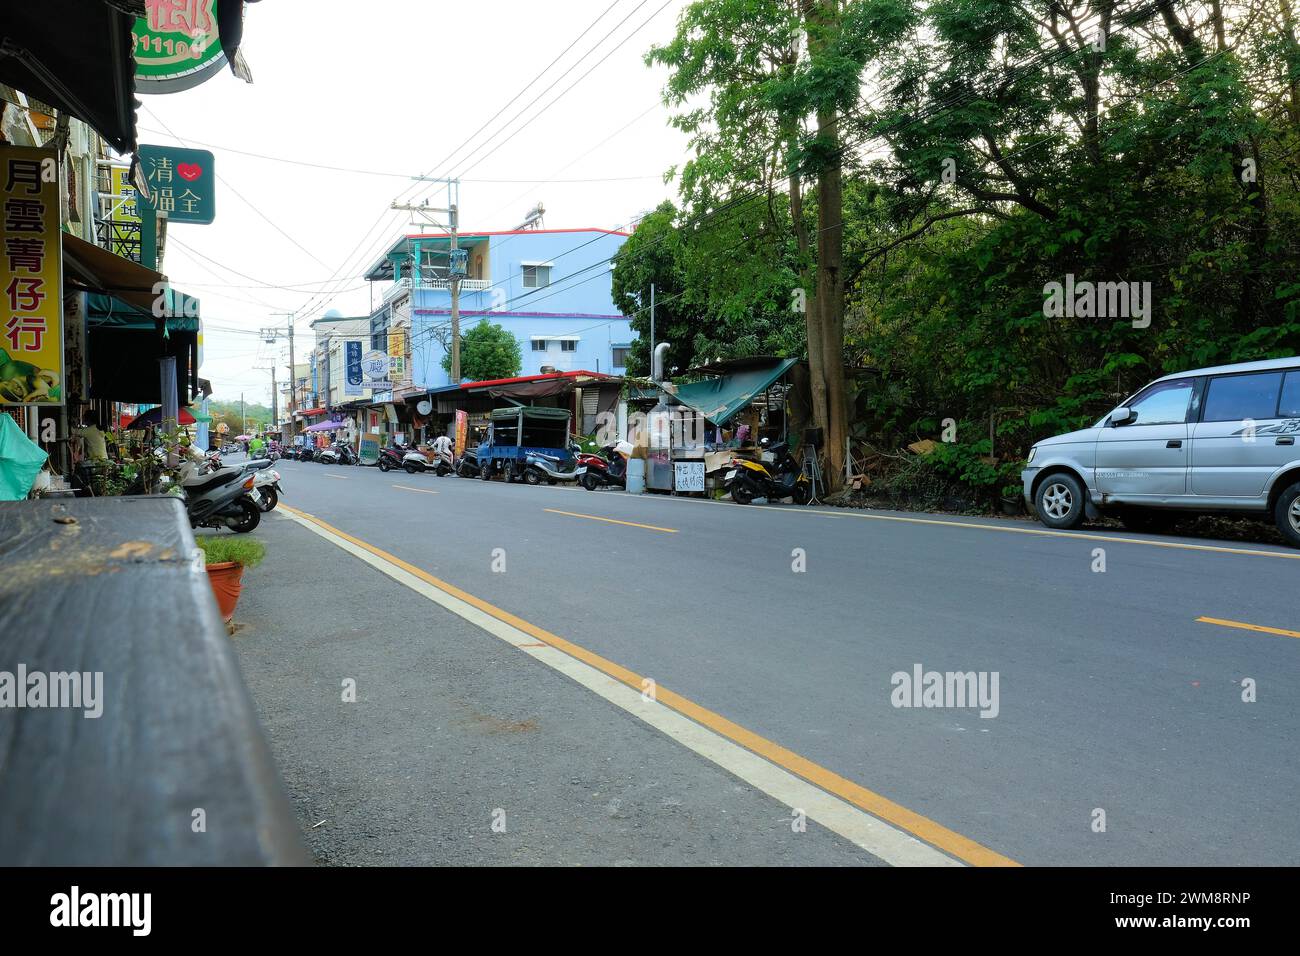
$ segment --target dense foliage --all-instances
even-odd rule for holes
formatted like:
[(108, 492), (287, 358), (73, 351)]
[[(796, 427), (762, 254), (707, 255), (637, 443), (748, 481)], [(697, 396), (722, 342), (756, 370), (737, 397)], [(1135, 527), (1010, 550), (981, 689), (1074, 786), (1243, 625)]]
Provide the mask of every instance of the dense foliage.
[[(956, 422), (926, 467), (991, 497), (1012, 484), (1032, 441), (1091, 422), (1153, 376), (1190, 367), (1300, 353), (1300, 52), (1292, 0), (1222, 3), (1023, 0), (825, 0), (837, 18), (836, 48), (848, 60), (866, 50), (854, 92), (858, 103), (840, 113), (844, 190), (844, 359), (872, 371), (850, 403), (851, 436), (887, 453), (925, 436), (939, 441), (945, 418)], [(756, 58), (755, 43), (782, 59), (774, 40), (812, 0), (699, 0), (682, 16), (689, 29), (655, 57), (711, 105), (682, 115), (697, 150), (680, 177), (683, 208), (658, 210), (617, 263), (615, 285), (631, 296), (653, 275), (659, 297), (678, 294), (681, 311), (669, 320), (691, 337), (675, 344), (674, 363), (683, 367), (714, 340), (756, 350), (801, 353), (802, 317), (776, 294), (801, 268), (783, 170), (806, 182), (818, 175), (816, 125), (805, 109), (795, 138), (779, 130), (781, 93)], [(1137, 283), (1127, 312), (1086, 315), (1044, 309), (1052, 283)], [(747, 141), (728, 133), (736, 124), (707, 115), (729, 105), (747, 113), (753, 132)], [(815, 228), (816, 196), (809, 194), (801, 227)], [(744, 266), (718, 255), (730, 235)], [(720, 33), (706, 41), (695, 27), (705, 19)], [(762, 154), (775, 173), (756, 175)], [(656, 245), (655, 230), (673, 237)]]

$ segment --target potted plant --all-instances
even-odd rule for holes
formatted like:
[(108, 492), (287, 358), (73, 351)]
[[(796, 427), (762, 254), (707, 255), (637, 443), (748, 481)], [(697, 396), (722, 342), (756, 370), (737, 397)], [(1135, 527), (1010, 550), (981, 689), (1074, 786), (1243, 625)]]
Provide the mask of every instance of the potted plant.
[(197, 545), (205, 552), (207, 573), (223, 619), (229, 625), (242, 589), (242, 575), (244, 570), (261, 562), (265, 556), (265, 546), (255, 539), (229, 537), (214, 535), (201, 535), (196, 538)]

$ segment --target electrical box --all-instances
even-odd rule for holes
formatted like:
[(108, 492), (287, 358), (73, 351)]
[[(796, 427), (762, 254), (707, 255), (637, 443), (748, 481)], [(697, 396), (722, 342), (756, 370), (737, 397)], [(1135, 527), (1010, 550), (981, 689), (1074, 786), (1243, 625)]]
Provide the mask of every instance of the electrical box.
[(465, 277), (468, 273), (468, 249), (456, 249), (454, 250), (449, 250), (449, 272), (452, 277)]

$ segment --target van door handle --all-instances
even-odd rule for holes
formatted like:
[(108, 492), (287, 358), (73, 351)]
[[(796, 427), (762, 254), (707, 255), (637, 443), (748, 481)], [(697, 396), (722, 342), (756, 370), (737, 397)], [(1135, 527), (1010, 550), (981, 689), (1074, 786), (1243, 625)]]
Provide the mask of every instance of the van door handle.
[(1166, 447), (1170, 449), (1178, 449), (1182, 447), (1182, 440), (1169, 440)]
[(1277, 437), (1275, 444), (1280, 445), (1295, 445), (1295, 440), (1294, 436)]

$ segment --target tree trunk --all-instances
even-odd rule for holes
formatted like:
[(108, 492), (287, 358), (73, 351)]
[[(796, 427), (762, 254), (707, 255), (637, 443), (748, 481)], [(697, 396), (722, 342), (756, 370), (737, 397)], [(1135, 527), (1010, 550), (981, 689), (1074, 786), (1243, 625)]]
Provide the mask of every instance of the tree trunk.
[(813, 256), (803, 209), (802, 187), (798, 173), (794, 172), (789, 179), (791, 218), (799, 253), (806, 331), (810, 373), (810, 389), (811, 407), (814, 425), (823, 428), (825, 434), (829, 434), (827, 408), (827, 387), (821, 371), (824, 364), (824, 351), (818, 292), (811, 280)]
[[(844, 315), (842, 192), (840, 161), (837, 157), (832, 165), (822, 169), (818, 179), (818, 218), (819, 226), (817, 296), (818, 317), (822, 335), (822, 375), (826, 392), (827, 422), (825, 436), (827, 455), (826, 484), (829, 490), (837, 490), (843, 482), (847, 439), (847, 406), (843, 360)], [(819, 134), (837, 151), (839, 147), (838, 116), (833, 111), (818, 113)]]
[[(837, 110), (833, 104), (822, 104), (817, 111), (818, 140), (822, 159), (817, 173), (818, 219), (816, 292), (809, 307), (809, 359), (815, 418), (824, 431), (826, 466), (823, 477), (828, 490), (834, 491), (843, 485), (847, 432), (847, 408), (843, 361), (843, 222), (840, 143)], [(828, 36), (838, 26), (840, 14), (838, 0), (804, 0), (803, 7), (810, 59), (816, 61), (827, 46)]]

